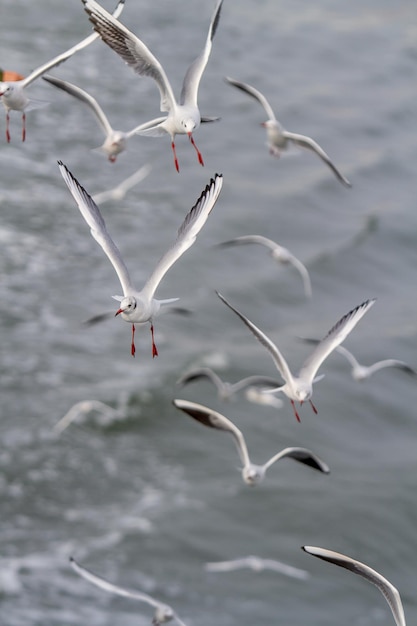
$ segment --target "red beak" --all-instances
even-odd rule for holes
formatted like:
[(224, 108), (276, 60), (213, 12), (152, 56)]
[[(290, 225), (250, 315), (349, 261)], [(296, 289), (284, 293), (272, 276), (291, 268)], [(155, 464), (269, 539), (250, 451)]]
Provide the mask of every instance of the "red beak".
[(116, 316), (123, 312), (123, 309), (120, 308), (120, 310), (119, 308), (115, 314), (115, 316)]

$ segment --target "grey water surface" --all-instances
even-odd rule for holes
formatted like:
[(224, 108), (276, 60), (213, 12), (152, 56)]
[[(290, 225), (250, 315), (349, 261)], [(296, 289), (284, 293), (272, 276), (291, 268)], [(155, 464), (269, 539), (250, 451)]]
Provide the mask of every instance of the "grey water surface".
[[(360, 384), (351, 379), (347, 361), (333, 353), (319, 370), (326, 376), (314, 389), (315, 415), (307, 403), (300, 408), (301, 424), (296, 422), (287, 398), (282, 409), (250, 404), (242, 396), (223, 404), (207, 381), (180, 388), (175, 381), (191, 367), (207, 365), (231, 382), (252, 374), (277, 375), (269, 354), (215, 294), (217, 289), (275, 341), (295, 371), (311, 349), (299, 337), (322, 337), (343, 314), (370, 297), (378, 300), (344, 343), (364, 363), (395, 357), (417, 368), (416, 245), (417, 220), (416, 3), (405, 0), (298, 1), (292, 0), (226, 1), (198, 96), (202, 115), (222, 117), (218, 123), (202, 126), (194, 135), (206, 165), (201, 167), (186, 136), (176, 137), (180, 174), (174, 168), (169, 138), (133, 137), (114, 165), (94, 150), (104, 140), (90, 110), (40, 79), (28, 87), (28, 94), (50, 104), (27, 113), (27, 139), (21, 143), (21, 113), (11, 111), (11, 143), (6, 144), (4, 107), (0, 111), (0, 322), (1, 326), (0, 515), (0, 626), (133, 626), (150, 624), (153, 610), (145, 604), (107, 594), (76, 576), (68, 564), (69, 555), (113, 583), (148, 592), (172, 606), (188, 626), (239, 625), (331, 626), (383, 626), (395, 623), (382, 595), (368, 583), (302, 552), (301, 545), (317, 545), (346, 553), (380, 571), (400, 590), (408, 623), (417, 624), (417, 477), (416, 378), (394, 369), (382, 371)], [(171, 269), (156, 292), (160, 298), (178, 297), (190, 315), (165, 314), (154, 322), (159, 356), (152, 360), (149, 325), (137, 329), (137, 358), (130, 357), (130, 326), (117, 317), (88, 328), (87, 318), (117, 308), (111, 296), (121, 291), (115, 271), (89, 231), (58, 171), (57, 160), (62, 160), (91, 194), (111, 188), (143, 164), (151, 163), (152, 173), (121, 201), (102, 204), (102, 214), (139, 288), (172, 241), (183, 219), (215, 171), (225, 176), (221, 196), (196, 242)], [(0, 4), (0, 66), (25, 74), (88, 35), (91, 26), (79, 0), (2, 0)], [(121, 20), (146, 42), (163, 65), (178, 97), (186, 68), (203, 47), (215, 2), (205, 0), (127, 0)], [(159, 115), (159, 92), (152, 80), (136, 76), (100, 39), (50, 73), (86, 89), (99, 100), (114, 127), (126, 130)], [(174, 397), (197, 401), (222, 412), (244, 430), (253, 461), (261, 463), (286, 445), (307, 446), (331, 466), (328, 477), (287, 459), (270, 468), (264, 483), (252, 489), (241, 481), (238, 456), (230, 436), (205, 429), (171, 405)], [(265, 94), (285, 128), (314, 137), (354, 186), (346, 190), (315, 154), (293, 151), (277, 159), (268, 154), (260, 104), (223, 82), (226, 75), (254, 86)], [(305, 300), (301, 278), (295, 269), (277, 265), (260, 246), (218, 249), (219, 242), (246, 234), (265, 235), (288, 248), (305, 263), (311, 275), (313, 298)], [(312, 574), (302, 581), (272, 572), (206, 573), (203, 563), (251, 555), (277, 559)], [(60, 436), (53, 428), (76, 402), (96, 399), (120, 410), (113, 417), (93, 412), (78, 417)]]

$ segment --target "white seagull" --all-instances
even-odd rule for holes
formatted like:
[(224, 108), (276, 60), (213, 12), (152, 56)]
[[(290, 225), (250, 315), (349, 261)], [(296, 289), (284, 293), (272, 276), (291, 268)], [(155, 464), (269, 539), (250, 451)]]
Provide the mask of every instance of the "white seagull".
[(250, 244), (259, 244), (269, 249), (270, 252), (273, 259), (283, 264), (292, 264), (298, 271), (302, 278), (306, 297), (310, 298), (312, 294), (311, 282), (309, 274), (306, 268), (301, 261), (292, 254), (289, 250), (270, 239), (259, 235), (245, 235), (220, 243), (218, 247), (236, 246)]
[(284, 129), (276, 118), (271, 106), (263, 94), (253, 87), (245, 83), (226, 77), (226, 82), (238, 88), (257, 100), (264, 109), (269, 119), (261, 124), (266, 129), (267, 137), (267, 144), (272, 155), (279, 157), (282, 151), (288, 148), (288, 143), (292, 143), (298, 146), (315, 152), (328, 166), (333, 172), (340, 182), (347, 187), (351, 187), (351, 183), (346, 179), (336, 167), (322, 148), (310, 137), (290, 132)]
[(124, 199), (128, 191), (147, 177), (152, 169), (150, 164), (143, 165), (131, 175), (125, 179), (114, 188), (94, 194), (92, 197), (95, 203), (99, 205), (109, 201), (119, 201)]
[(70, 563), (75, 572), (88, 581), (110, 593), (144, 602), (154, 607), (155, 611), (152, 623), (155, 626), (159, 626), (163, 623), (175, 619), (181, 626), (185, 626), (184, 622), (182, 621), (169, 605), (164, 604), (158, 601), (146, 593), (134, 591), (117, 586), (94, 574), (76, 562), (74, 558), (70, 556)]
[(166, 300), (158, 300), (153, 296), (160, 282), (168, 270), (195, 241), (198, 234), (205, 223), (217, 200), (222, 187), (223, 179), (221, 175), (216, 174), (203, 191), (195, 204), (188, 213), (179, 229), (175, 243), (161, 258), (142, 289), (138, 292), (134, 287), (125, 264), (117, 247), (109, 235), (103, 218), (96, 203), (62, 162), (58, 161), (59, 169), (85, 220), (89, 226), (92, 235), (100, 245), (112, 264), (119, 278), (123, 291), (123, 296), (113, 296), (114, 299), (120, 302), (120, 307), (114, 315), (120, 315), (126, 321), (132, 323), (131, 355), (135, 355), (134, 335), (135, 331), (135, 323), (143, 324), (149, 321), (152, 339), (152, 354), (154, 358), (158, 353), (154, 340), (154, 332), (153, 321), (160, 311), (161, 306), (177, 301), (179, 297)]
[(203, 405), (180, 399), (174, 399), (172, 404), (205, 426), (222, 431), (229, 432), (234, 438), (243, 467), (241, 471), (244, 482), (252, 487), (262, 481), (268, 468), (278, 460), (288, 457), (326, 474), (330, 472), (329, 468), (321, 459), (306, 448), (298, 447), (287, 447), (276, 454), (262, 466), (253, 464), (250, 459), (246, 443), (242, 433), (233, 422), (221, 414)]
[(387, 602), (392, 612), (395, 622), (397, 626), (406, 626), (404, 611), (400, 595), (398, 591), (389, 581), (376, 571), (363, 563), (355, 560), (343, 554), (330, 550), (318, 547), (308, 546), (302, 546), (302, 549), (307, 553), (344, 568), (355, 573), (364, 578), (376, 586), (383, 595)]
[[(22, 111), (22, 141), (25, 141), (26, 133), (26, 111), (43, 106), (48, 103), (28, 98), (25, 92), (25, 88), (29, 86), (32, 82), (54, 67), (65, 61), (78, 51), (84, 48), (97, 39), (99, 34), (93, 33), (86, 38), (66, 51), (34, 70), (26, 77), (20, 80), (12, 81), (0, 82), (0, 97), (6, 110), (6, 136), (7, 142), (10, 142), (9, 122), (10, 118), (9, 114), (10, 110)], [(120, 15), (124, 7), (125, 0), (119, 0), (119, 1), (112, 15), (116, 18)]]
[(106, 155), (110, 162), (115, 162), (117, 155), (126, 150), (128, 139), (136, 134), (138, 126), (131, 130), (126, 132), (113, 129), (107, 117), (96, 99), (87, 92), (79, 87), (71, 83), (49, 75), (44, 75), (43, 79), (58, 88), (66, 92), (85, 104), (92, 110), (105, 136), (104, 142), (98, 149)]
[(222, 380), (211, 368), (205, 367), (193, 369), (181, 376), (177, 383), (182, 386), (198, 380), (205, 379), (209, 380), (216, 388), (220, 399), (226, 401), (231, 399), (233, 395), (244, 389), (250, 388), (256, 386), (268, 387), (276, 388), (277, 384), (277, 380), (270, 377), (256, 375), (247, 377), (235, 383), (230, 383)]
[(266, 570), (268, 570), (284, 574), (290, 577), (305, 580), (311, 575), (305, 570), (299, 569), (276, 560), (263, 558), (251, 555), (250, 556), (238, 558), (231, 560), (205, 563), (205, 570), (211, 572), (218, 572), (220, 573), (233, 571), (246, 568), (252, 570), (257, 573)]
[(295, 406), (295, 401), (302, 403), (308, 400), (314, 412), (318, 413), (311, 400), (314, 383), (321, 379), (323, 375), (316, 377), (316, 373), (323, 362), (338, 345), (343, 342), (359, 321), (374, 303), (376, 299), (367, 300), (346, 314), (336, 323), (304, 362), (297, 376), (293, 375), (285, 359), (274, 343), (254, 324), (227, 301), (220, 293), (216, 292), (219, 298), (235, 313), (252, 332), (258, 340), (270, 353), (277, 368), (286, 383), (274, 390), (265, 390), (265, 393), (282, 391), (290, 400), (296, 419), (300, 422), (300, 418)]
[(187, 70), (183, 83), (180, 102), (176, 101), (171, 85), (161, 64), (142, 41), (110, 14), (94, 0), (82, 0), (91, 22), (103, 41), (125, 60), (124, 61), (140, 76), (148, 76), (154, 79), (160, 92), (160, 110), (169, 114), (165, 117), (159, 117), (144, 124), (137, 130), (138, 134), (152, 136), (161, 136), (168, 134), (171, 138), (171, 144), (174, 156), (175, 167), (179, 172), (179, 166), (175, 146), (175, 135), (180, 134), (187, 134), (196, 151), (200, 164), (204, 165), (203, 158), (194, 141), (192, 134), (199, 126), (201, 122), (212, 122), (220, 118), (202, 118), (197, 103), (199, 84), (210, 55), (213, 40), (219, 23), (221, 8), (223, 0), (219, 0), (212, 17), (204, 49)]

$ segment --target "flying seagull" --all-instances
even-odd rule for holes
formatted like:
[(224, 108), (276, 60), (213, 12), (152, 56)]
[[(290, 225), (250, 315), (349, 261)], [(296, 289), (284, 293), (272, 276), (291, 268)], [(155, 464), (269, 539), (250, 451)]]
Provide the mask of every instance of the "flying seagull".
[(100, 245), (112, 264), (119, 278), (123, 292), (123, 296), (113, 296), (114, 299), (120, 302), (120, 307), (114, 315), (121, 315), (122, 319), (132, 324), (131, 355), (135, 356), (135, 345), (134, 340), (135, 324), (143, 324), (149, 322), (152, 340), (152, 357), (159, 355), (154, 340), (154, 333), (153, 320), (159, 313), (162, 306), (176, 302), (179, 298), (163, 300), (156, 299), (154, 295), (162, 279), (170, 268), (195, 241), (198, 234), (205, 223), (218, 198), (222, 187), (223, 179), (221, 175), (216, 174), (206, 186), (195, 204), (188, 213), (178, 231), (177, 237), (175, 242), (159, 261), (141, 291), (136, 290), (130, 278), (129, 272), (117, 247), (109, 235), (103, 218), (98, 207), (92, 198), (62, 162), (58, 161), (60, 171), (82, 215), (89, 226), (92, 235)]
[(351, 183), (346, 179), (336, 167), (322, 148), (310, 137), (290, 132), (284, 129), (276, 118), (271, 106), (263, 94), (253, 87), (245, 83), (226, 77), (225, 81), (243, 91), (258, 101), (265, 110), (269, 119), (261, 124), (267, 132), (267, 141), (270, 152), (274, 156), (279, 157), (282, 151), (288, 148), (288, 144), (292, 143), (299, 147), (307, 149), (316, 153), (328, 166), (333, 172), (339, 181), (347, 187), (351, 187)]
[(313, 389), (313, 383), (318, 382), (323, 376), (316, 376), (318, 370), (323, 362), (338, 345), (343, 342), (359, 321), (376, 301), (375, 299), (365, 301), (342, 317), (319, 343), (303, 364), (297, 376), (293, 375), (285, 359), (275, 344), (254, 324), (227, 301), (220, 293), (216, 292), (219, 298), (233, 311), (252, 332), (261, 344), (269, 351), (274, 362), (285, 383), (274, 390), (265, 390), (265, 393), (274, 392), (283, 392), (290, 400), (296, 419), (300, 422), (300, 418), (295, 406), (296, 401), (302, 403), (308, 400), (315, 414), (317, 411), (311, 400)]
[(244, 437), (242, 433), (233, 422), (221, 414), (203, 405), (180, 399), (174, 399), (172, 404), (194, 419), (207, 427), (222, 431), (229, 432), (234, 438), (243, 467), (241, 471), (244, 482), (252, 487), (262, 481), (268, 468), (280, 459), (288, 457), (326, 474), (330, 472), (329, 467), (316, 455), (306, 448), (296, 447), (288, 447), (282, 450), (269, 459), (264, 465), (256, 465), (251, 462)]
[(209, 122), (216, 121), (220, 118), (213, 118), (201, 117), (197, 102), (199, 85), (203, 73), (207, 64), (211, 52), (212, 44), (218, 25), (223, 0), (218, 1), (211, 20), (205, 46), (200, 54), (190, 66), (185, 74), (179, 104), (176, 99), (172, 88), (164, 69), (157, 59), (143, 42), (120, 22), (112, 16), (94, 0), (82, 0), (94, 28), (99, 34), (103, 41), (110, 47), (140, 76), (148, 76), (156, 81), (160, 94), (160, 110), (169, 114), (164, 117), (160, 117), (145, 123), (136, 130), (138, 134), (150, 136), (161, 136), (168, 134), (171, 138), (171, 145), (174, 157), (175, 168), (179, 171), (179, 165), (176, 153), (175, 138), (176, 134), (186, 134), (189, 138), (197, 153), (199, 164), (204, 165), (202, 156), (193, 139), (193, 133), (199, 126), (201, 122)]

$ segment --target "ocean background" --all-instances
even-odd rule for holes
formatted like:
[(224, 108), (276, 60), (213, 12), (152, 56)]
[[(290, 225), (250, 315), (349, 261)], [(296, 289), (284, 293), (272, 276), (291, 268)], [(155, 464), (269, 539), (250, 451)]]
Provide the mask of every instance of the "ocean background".
[[(226, 1), (198, 96), (202, 115), (222, 117), (219, 123), (202, 126), (194, 136), (206, 164), (201, 168), (187, 137), (176, 137), (180, 174), (174, 168), (169, 138), (133, 137), (114, 165), (94, 150), (104, 139), (89, 109), (40, 79), (28, 87), (27, 94), (50, 105), (27, 112), (27, 139), (21, 143), (21, 113), (11, 111), (11, 143), (5, 139), (5, 111), (0, 110), (1, 417), (0, 422), (0, 626), (141, 626), (151, 623), (152, 607), (108, 594), (75, 575), (68, 562), (71, 555), (92, 571), (117, 584), (144, 591), (171, 605), (188, 626), (284, 624), (288, 626), (386, 626), (394, 622), (381, 593), (362, 579), (303, 553), (302, 544), (338, 550), (377, 569), (400, 590), (408, 623), (417, 623), (417, 474), (416, 377), (388, 368), (360, 384), (351, 378), (348, 362), (334, 352), (319, 370), (326, 378), (314, 387), (315, 415), (308, 404), (300, 408), (301, 423), (297, 423), (287, 398), (281, 409), (249, 403), (243, 395), (223, 403), (207, 381), (180, 388), (176, 380), (192, 367), (207, 365), (229, 382), (253, 374), (277, 375), (269, 354), (215, 294), (217, 289), (277, 343), (295, 372), (311, 349), (299, 337), (323, 337), (340, 317), (369, 297), (378, 300), (344, 343), (364, 363), (395, 357), (417, 367), (417, 221), (416, 6), (408, 0), (297, 1), (293, 0)], [(91, 327), (83, 323), (93, 315), (116, 309), (111, 296), (121, 292), (116, 274), (80, 214), (57, 168), (60, 158), (91, 194), (109, 189), (148, 162), (152, 172), (121, 201), (102, 204), (102, 214), (139, 288), (172, 242), (183, 219), (215, 171), (224, 175), (222, 194), (196, 242), (171, 269), (156, 292), (159, 298), (179, 297), (190, 316), (163, 315), (154, 322), (159, 356), (152, 360), (149, 325), (137, 329), (136, 358), (130, 357), (130, 326), (117, 317)], [(0, 66), (26, 74), (88, 35), (91, 27), (80, 0), (2, 0), (0, 6)], [(120, 20), (143, 39), (162, 63), (178, 97), (186, 69), (204, 45), (215, 2), (199, 0), (128, 0)], [(114, 127), (128, 130), (159, 115), (159, 91), (152, 80), (139, 77), (99, 40), (50, 73), (79, 85), (97, 98)], [(259, 464), (287, 445), (306, 446), (326, 460), (332, 472), (327, 476), (286, 459), (269, 469), (264, 482), (253, 489), (242, 483), (237, 453), (230, 437), (204, 428), (171, 405), (173, 398), (191, 399), (224, 413), (244, 431), (253, 460)], [(253, 85), (265, 94), (285, 128), (314, 137), (353, 185), (352, 190), (342, 186), (323, 162), (312, 153), (292, 151), (275, 160), (265, 146), (264, 112), (258, 103), (224, 82), (225, 75)], [(245, 234), (265, 235), (287, 247), (308, 266), (314, 295), (307, 301), (297, 270), (276, 264), (260, 246), (216, 249), (219, 242)], [(306, 581), (271, 572), (208, 573), (203, 564), (252, 554), (277, 560), (310, 572)], [(75, 403), (91, 400), (104, 402), (116, 411), (80, 413), (61, 435), (53, 428)]]

